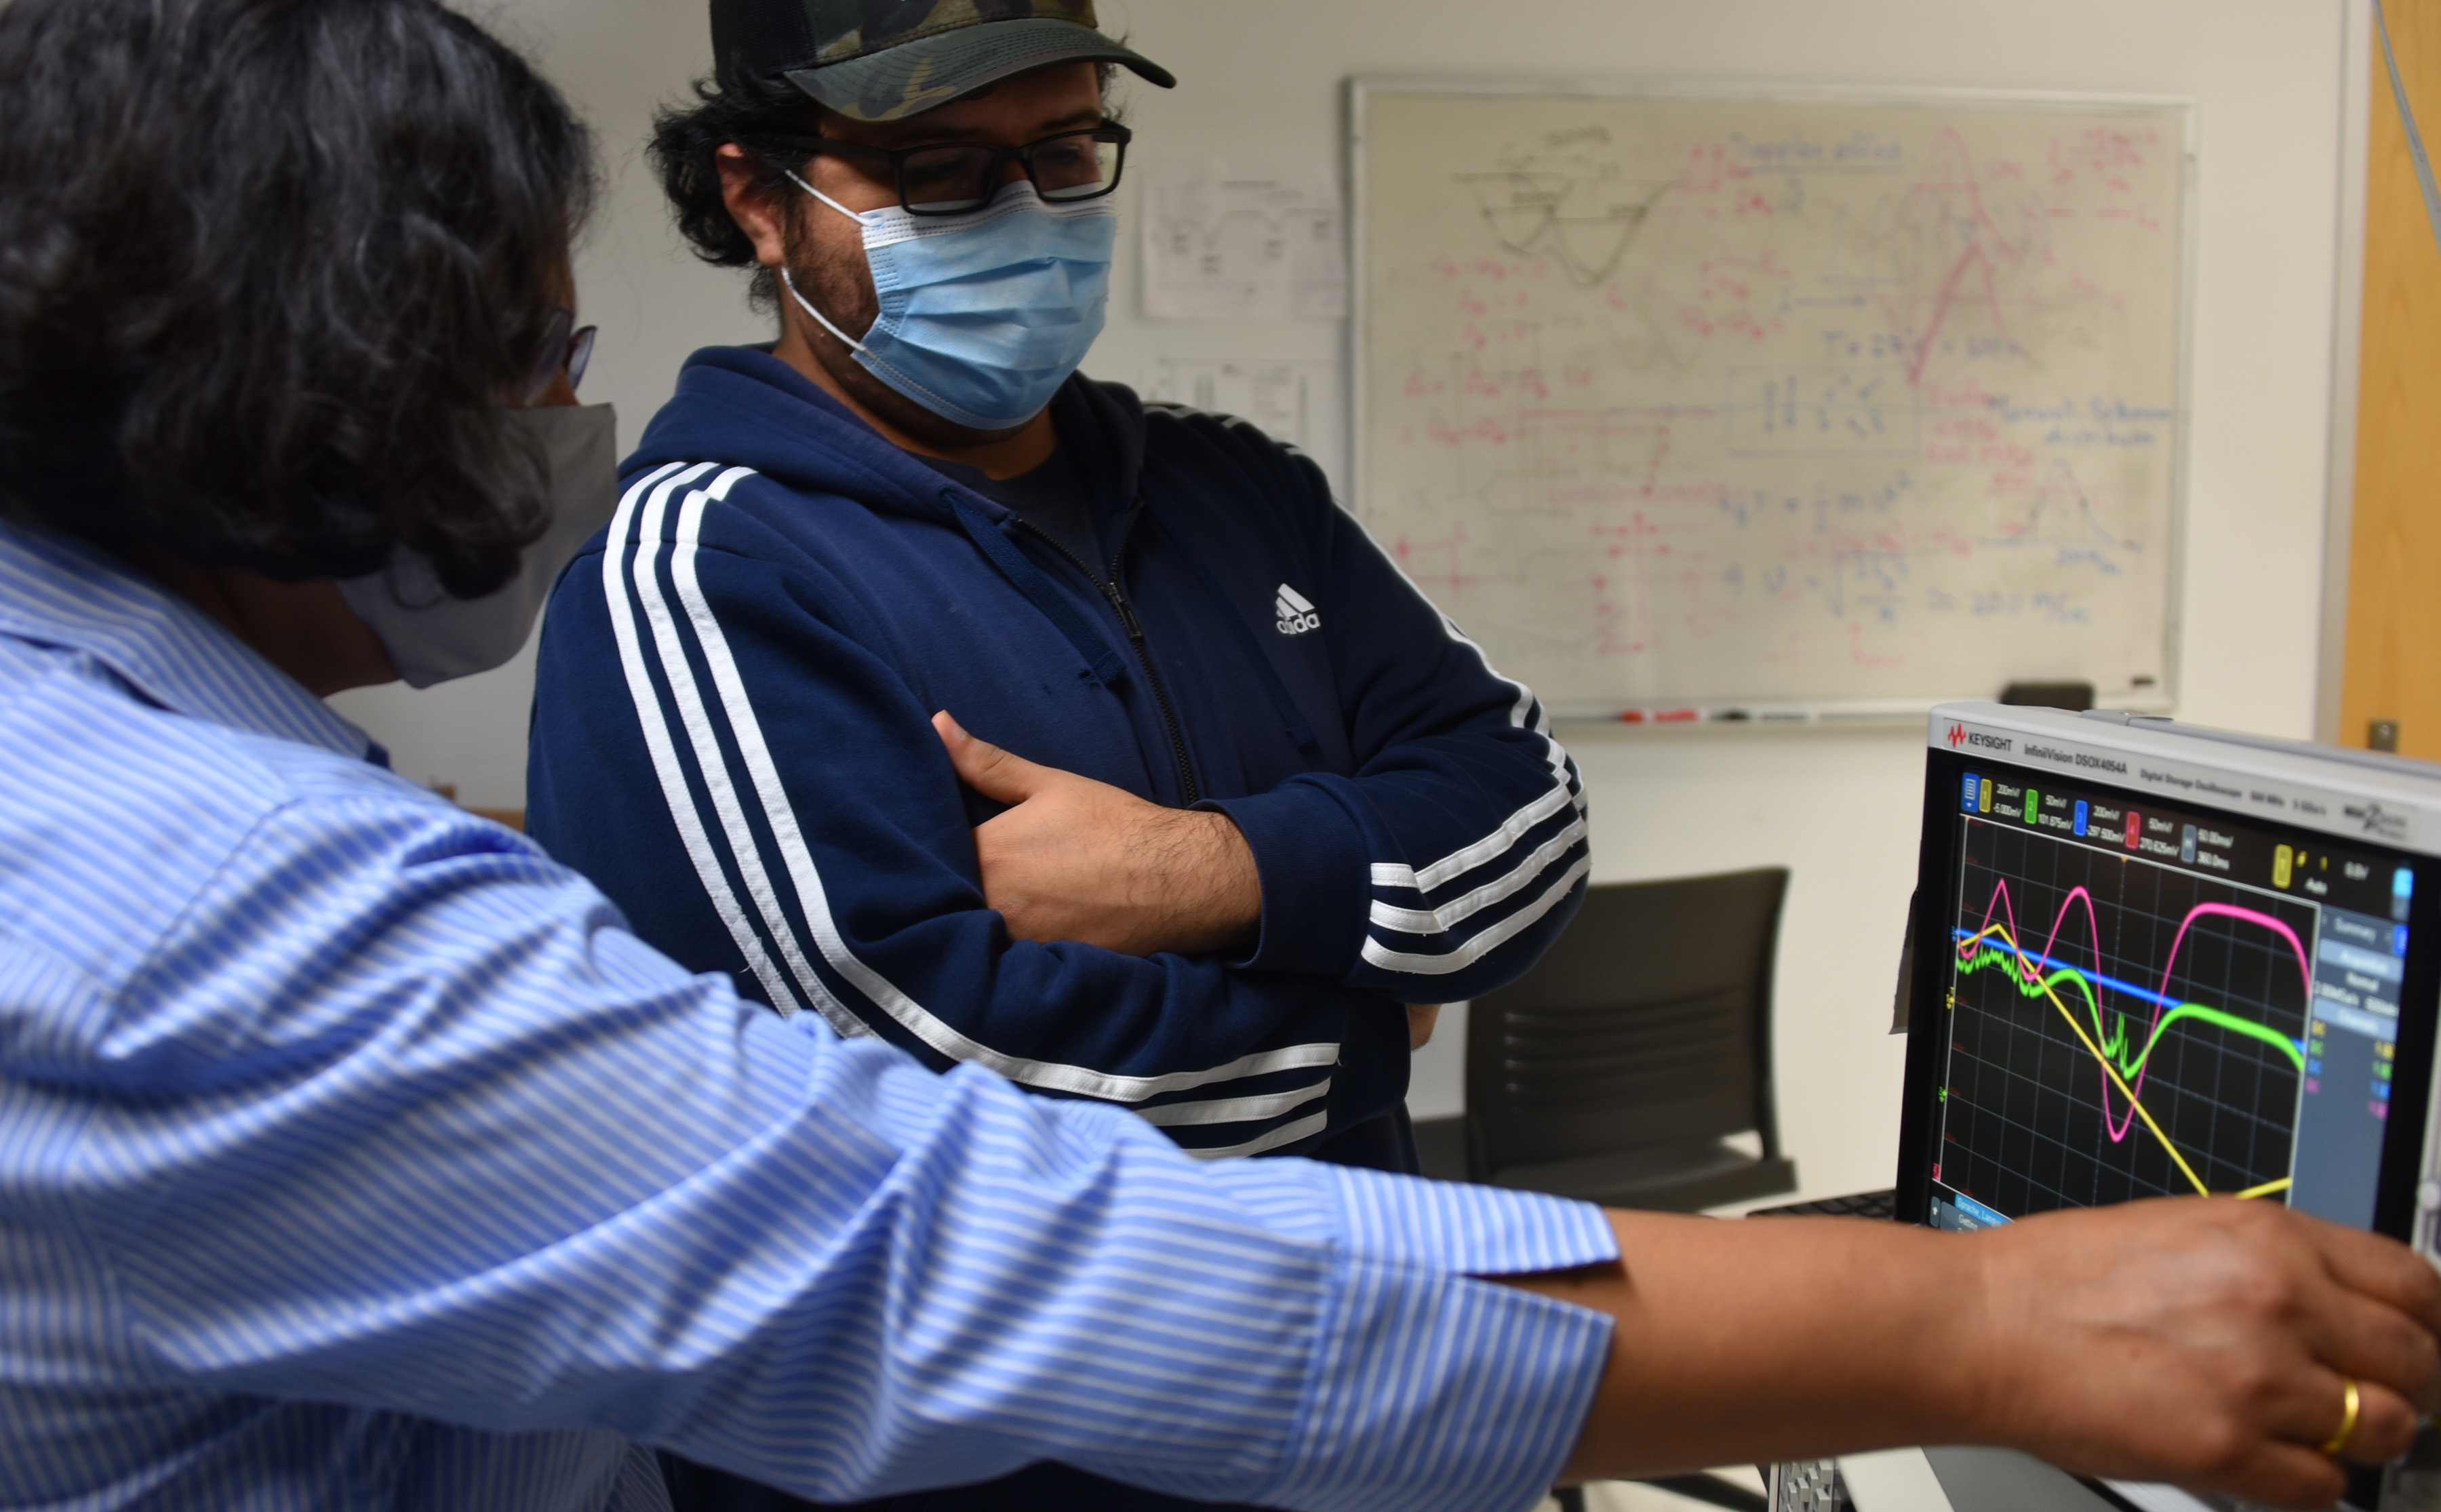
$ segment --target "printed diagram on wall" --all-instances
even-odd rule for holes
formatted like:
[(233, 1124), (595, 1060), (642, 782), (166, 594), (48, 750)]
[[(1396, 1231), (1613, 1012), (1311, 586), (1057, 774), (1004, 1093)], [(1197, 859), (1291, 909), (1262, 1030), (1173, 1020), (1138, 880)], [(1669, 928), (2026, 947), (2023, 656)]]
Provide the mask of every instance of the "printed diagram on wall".
[(1335, 490), (1344, 480), (1345, 408), (1334, 363), (1293, 359), (1216, 359), (1159, 357), (1144, 396), (1149, 402), (1173, 403), (1246, 421), (1270, 437), (1307, 452), (1333, 481)]
[(1361, 513), (1379, 541), (1498, 665), (1570, 713), (1733, 705), (1901, 707), (1995, 692), (2013, 678), (2086, 678), (2117, 706), (2158, 707), (2166, 701), (2172, 544), (2179, 477), (2186, 113), (2172, 106), (1884, 103), (1412, 92), (1372, 86), (1362, 97)]
[(1327, 164), (1260, 164), (1202, 161), (1165, 165), (1147, 171), (1143, 225), (1146, 314), (1158, 317), (1249, 319), (1342, 319), (1347, 314), (1347, 283), (1344, 215), (1335, 175)]

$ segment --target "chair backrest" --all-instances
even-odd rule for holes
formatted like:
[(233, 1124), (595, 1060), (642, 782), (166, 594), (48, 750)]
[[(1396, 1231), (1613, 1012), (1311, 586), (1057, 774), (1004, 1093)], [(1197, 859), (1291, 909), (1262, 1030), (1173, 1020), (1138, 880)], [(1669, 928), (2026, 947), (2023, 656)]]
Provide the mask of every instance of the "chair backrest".
[(1770, 1051), (1773, 966), (1788, 871), (1777, 869), (1591, 888), (1577, 917), (1538, 964), (1516, 983), (1475, 999), (1470, 1011), (1465, 1081), (1471, 1166), (1479, 1180), (1507, 1168), (1756, 1131), (1767, 1159), (1779, 1157)]

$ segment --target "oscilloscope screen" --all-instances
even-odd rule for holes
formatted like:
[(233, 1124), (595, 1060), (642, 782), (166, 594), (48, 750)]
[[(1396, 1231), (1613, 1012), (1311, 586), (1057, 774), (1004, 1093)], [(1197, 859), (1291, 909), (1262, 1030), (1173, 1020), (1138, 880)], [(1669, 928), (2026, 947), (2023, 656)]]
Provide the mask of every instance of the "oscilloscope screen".
[(2414, 872), (2404, 859), (2305, 832), (2291, 835), (2004, 767), (1958, 774), (1940, 966), (1946, 989), (1931, 1145), (1931, 1222), (1976, 1228), (2051, 1209), (2200, 1192), (2283, 1202), (2361, 1227), (2371, 1223), (2396, 1069)]

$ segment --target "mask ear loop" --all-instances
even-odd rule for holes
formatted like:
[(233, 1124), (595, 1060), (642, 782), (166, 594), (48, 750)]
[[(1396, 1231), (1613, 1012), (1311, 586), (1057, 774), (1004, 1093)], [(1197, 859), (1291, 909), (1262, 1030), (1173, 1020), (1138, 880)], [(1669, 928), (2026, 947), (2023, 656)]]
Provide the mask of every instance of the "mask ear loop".
[[(808, 315), (853, 351), (869, 355), (867, 347), (859, 340), (847, 334), (819, 311), (795, 285), (791, 272), (784, 261), (780, 270), (783, 282), (793, 299)], [(787, 177), (808, 195), (861, 225), (862, 218), (814, 188), (792, 171), (784, 171)]]
[(781, 269), (782, 279), (791, 297), (804, 311), (844, 345), (857, 353), (869, 355), (868, 350), (862, 342), (848, 335), (821, 313), (796, 287), (789, 271), (784, 263)]

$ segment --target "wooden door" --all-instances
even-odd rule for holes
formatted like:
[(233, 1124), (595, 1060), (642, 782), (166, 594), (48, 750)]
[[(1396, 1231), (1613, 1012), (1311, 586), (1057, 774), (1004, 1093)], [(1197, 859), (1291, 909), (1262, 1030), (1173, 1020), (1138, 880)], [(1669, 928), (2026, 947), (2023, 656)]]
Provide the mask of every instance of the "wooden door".
[[(2365, 747), (2375, 721), (2395, 721), (2400, 752), (2441, 761), (2441, 262), (2377, 39), (2373, 56), (2367, 165), (2364, 287), (2349, 575), (2339, 740), (2344, 745)], [(2385, 7), (2399, 68), (2430, 152), (2441, 146), (2441, 3), (2408, 0)]]

